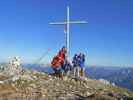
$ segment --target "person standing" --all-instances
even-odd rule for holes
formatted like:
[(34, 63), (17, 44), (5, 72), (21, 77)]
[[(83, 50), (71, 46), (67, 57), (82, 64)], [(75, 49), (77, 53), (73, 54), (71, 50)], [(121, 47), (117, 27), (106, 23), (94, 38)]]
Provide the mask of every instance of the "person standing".
[(75, 54), (73, 58), (72, 65), (73, 63), (73, 73), (75, 78), (79, 78), (79, 72), (80, 70), (79, 63), (78, 59), (79, 61), (79, 57), (78, 54)]
[(80, 77), (83, 78), (85, 77), (85, 55), (82, 53), (80, 53), (79, 56), (79, 60), (80, 72)]

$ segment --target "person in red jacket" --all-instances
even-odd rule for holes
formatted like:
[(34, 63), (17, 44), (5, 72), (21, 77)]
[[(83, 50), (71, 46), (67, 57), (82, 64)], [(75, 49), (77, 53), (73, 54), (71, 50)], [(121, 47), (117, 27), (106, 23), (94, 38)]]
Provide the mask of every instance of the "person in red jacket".
[(57, 55), (57, 56), (54, 57), (51, 63), (52, 67), (55, 72), (56, 75), (63, 79), (62, 68), (63, 64), (64, 65), (65, 58), (66, 54), (65, 56), (66, 52), (66, 48), (64, 46), (59, 52)]

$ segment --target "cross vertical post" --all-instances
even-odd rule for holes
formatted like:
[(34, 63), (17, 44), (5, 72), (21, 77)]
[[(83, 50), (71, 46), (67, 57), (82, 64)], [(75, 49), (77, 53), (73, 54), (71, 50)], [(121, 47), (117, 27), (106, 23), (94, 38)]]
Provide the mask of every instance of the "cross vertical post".
[(67, 8), (67, 29), (66, 33), (67, 31), (66, 36), (66, 44), (67, 52), (67, 56), (66, 54), (67, 59), (69, 59), (70, 49), (70, 28), (69, 30), (70, 26), (70, 22), (69, 24), (70, 20), (69, 11), (69, 5)]

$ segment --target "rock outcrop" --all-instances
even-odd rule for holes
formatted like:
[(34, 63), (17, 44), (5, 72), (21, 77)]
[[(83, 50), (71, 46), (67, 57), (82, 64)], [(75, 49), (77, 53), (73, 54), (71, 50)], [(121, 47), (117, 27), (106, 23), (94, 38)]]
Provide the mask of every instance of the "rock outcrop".
[(5, 66), (1, 65), (0, 67), (0, 71), (2, 75), (3, 74), (7, 76), (14, 76), (20, 74), (22, 70), (21, 63), (21, 62), (20, 58), (16, 56), (17, 57), (10, 58), (9, 63), (8, 62)]

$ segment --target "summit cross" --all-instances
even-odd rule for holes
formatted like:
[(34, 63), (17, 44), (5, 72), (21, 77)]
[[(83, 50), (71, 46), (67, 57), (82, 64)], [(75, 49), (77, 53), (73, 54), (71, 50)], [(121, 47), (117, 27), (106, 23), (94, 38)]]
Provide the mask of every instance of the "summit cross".
[(65, 39), (65, 45), (67, 49), (67, 51), (66, 58), (69, 59), (70, 53), (70, 24), (85, 24), (88, 22), (84, 21), (70, 21), (70, 17), (69, 6), (67, 6), (67, 17), (66, 21), (62, 22), (52, 22), (48, 24), (53, 25), (64, 25), (65, 29), (64, 27)]

